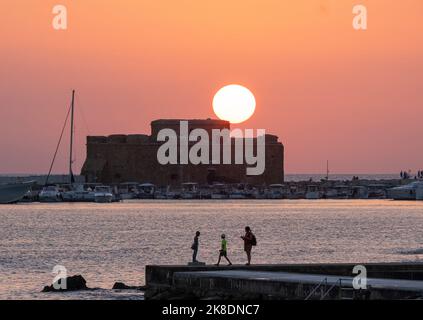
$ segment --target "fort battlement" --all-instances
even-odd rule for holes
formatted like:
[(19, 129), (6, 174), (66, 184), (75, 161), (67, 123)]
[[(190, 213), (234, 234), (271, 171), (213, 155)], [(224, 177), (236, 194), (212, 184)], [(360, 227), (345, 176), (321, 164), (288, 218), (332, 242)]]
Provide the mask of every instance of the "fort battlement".
[(132, 134), (130, 135), (120, 135), (98, 136), (88, 136), (87, 139), (87, 144), (143, 144), (148, 143), (152, 141), (150, 136), (143, 134)]

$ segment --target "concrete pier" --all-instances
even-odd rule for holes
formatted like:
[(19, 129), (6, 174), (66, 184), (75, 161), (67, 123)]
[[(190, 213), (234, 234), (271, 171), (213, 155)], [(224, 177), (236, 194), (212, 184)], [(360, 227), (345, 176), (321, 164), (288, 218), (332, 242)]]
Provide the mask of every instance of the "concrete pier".
[(301, 300), (308, 299), (414, 299), (423, 297), (423, 263), (383, 263), (381, 264), (360, 264), (365, 266), (367, 271), (367, 290), (354, 290), (352, 285), (354, 276), (352, 270), (356, 264), (321, 264), (234, 266), (227, 267), (205, 266), (146, 266), (146, 282), (147, 286), (146, 299), (289, 299)]

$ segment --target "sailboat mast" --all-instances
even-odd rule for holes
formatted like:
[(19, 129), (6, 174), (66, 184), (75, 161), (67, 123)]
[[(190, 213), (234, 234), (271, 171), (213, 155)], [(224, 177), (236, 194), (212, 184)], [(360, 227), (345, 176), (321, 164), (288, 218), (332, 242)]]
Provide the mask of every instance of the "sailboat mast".
[(73, 181), (73, 174), (72, 167), (73, 159), (72, 161), (73, 155), (73, 145), (74, 125), (74, 100), (75, 90), (72, 91), (71, 110), (71, 115), (70, 134), (70, 149), (69, 168), (70, 182), (72, 185)]
[(326, 173), (326, 180), (329, 180), (329, 162), (327, 159), (327, 166), (326, 170), (327, 168)]

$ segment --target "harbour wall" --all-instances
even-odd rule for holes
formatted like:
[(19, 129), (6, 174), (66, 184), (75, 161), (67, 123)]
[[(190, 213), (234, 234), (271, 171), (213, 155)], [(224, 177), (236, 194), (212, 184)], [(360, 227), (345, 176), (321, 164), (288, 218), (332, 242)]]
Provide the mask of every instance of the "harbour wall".
[[(423, 278), (423, 263), (374, 263), (372, 264), (362, 264), (367, 268), (367, 278), (378, 279), (382, 284), (372, 287), (367, 290), (353, 291), (351, 278), (355, 276), (352, 271), (357, 264), (316, 264), (233, 266), (146, 266), (146, 299), (207, 299), (212, 298), (221, 299), (285, 299), (302, 300), (312, 294), (312, 298), (322, 297), (323, 292), (332, 286), (336, 289), (327, 291), (326, 299), (339, 299), (343, 290), (349, 290), (349, 298), (374, 299), (410, 299), (423, 296), (423, 289), (415, 288), (415, 284), (423, 286), (420, 282)], [(283, 273), (285, 278), (274, 278), (265, 276), (279, 273)], [(324, 279), (328, 282), (313, 293), (316, 287)], [(241, 276), (246, 270), (252, 274), (257, 273), (257, 276)], [(310, 275), (322, 275), (314, 280), (310, 280)], [(337, 282), (341, 279), (347, 280), (342, 284)], [(238, 276), (230, 276), (230, 272)], [(402, 283), (408, 286), (401, 287)]]

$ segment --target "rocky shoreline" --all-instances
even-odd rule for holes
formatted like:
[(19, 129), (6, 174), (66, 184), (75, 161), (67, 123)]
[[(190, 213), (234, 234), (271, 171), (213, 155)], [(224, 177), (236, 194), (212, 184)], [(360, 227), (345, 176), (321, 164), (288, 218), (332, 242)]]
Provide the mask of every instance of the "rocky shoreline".
[[(86, 284), (88, 283), (82, 275), (76, 275), (68, 277), (59, 279), (54, 283), (50, 285), (43, 288), (41, 292), (47, 293), (48, 292), (62, 292), (83, 291), (88, 291), (97, 290), (101, 288), (89, 288)], [(130, 286), (125, 284), (121, 282), (115, 282), (111, 290), (134, 290), (145, 291), (147, 287), (145, 286)]]

